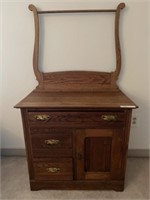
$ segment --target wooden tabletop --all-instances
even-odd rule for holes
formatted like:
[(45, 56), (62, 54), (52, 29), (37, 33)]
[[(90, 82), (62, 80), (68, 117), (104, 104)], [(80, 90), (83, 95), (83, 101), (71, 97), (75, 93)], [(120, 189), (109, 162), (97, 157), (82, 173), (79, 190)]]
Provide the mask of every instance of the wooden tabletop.
[(103, 108), (128, 108), (132, 109), (137, 107), (129, 98), (120, 91), (118, 92), (93, 92), (95, 93), (89, 92), (72, 92), (41, 92), (33, 91), (26, 97), (15, 106), (15, 108)]

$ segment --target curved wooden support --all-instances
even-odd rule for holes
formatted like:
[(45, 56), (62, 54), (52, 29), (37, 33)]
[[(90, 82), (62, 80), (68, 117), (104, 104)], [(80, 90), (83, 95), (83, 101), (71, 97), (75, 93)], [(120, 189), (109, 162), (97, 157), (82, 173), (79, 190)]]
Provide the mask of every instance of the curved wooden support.
[(116, 82), (120, 73), (121, 69), (121, 49), (120, 45), (119, 32), (119, 25), (120, 11), (125, 7), (125, 3), (120, 3), (117, 7), (117, 8), (115, 16), (115, 43), (116, 59), (116, 69), (112, 74), (112, 79), (111, 83), (112, 81), (111, 85), (114, 86), (112, 85), (116, 84)]
[(42, 74), (39, 70), (38, 62), (39, 52), (39, 19), (37, 10), (35, 6), (31, 4), (29, 6), (29, 10), (33, 11), (34, 18), (35, 32), (34, 50), (33, 57), (33, 65), (34, 73), (38, 82), (39, 82), (39, 84), (42, 82), (43, 78)]
[[(117, 9), (112, 9), (94, 10), (63, 10), (41, 11), (37, 11), (36, 7), (33, 4), (29, 5), (29, 10), (33, 11), (35, 28), (35, 40), (34, 44), (33, 63), (34, 72), (37, 80), (39, 84), (36, 89), (36, 90), (59, 91), (106, 91), (110, 90), (113, 91), (117, 91), (118, 89), (116, 82), (120, 73), (121, 67), (121, 52), (119, 36), (119, 23), (120, 11), (125, 7), (125, 3), (120, 3), (117, 7)], [(77, 71), (55, 72), (46, 73), (40, 72), (38, 64), (39, 52), (39, 19), (38, 14), (55, 13), (77, 13), (80, 12), (114, 12), (115, 14), (115, 30), (114, 32), (115, 36), (115, 40), (116, 62), (116, 67), (115, 71), (110, 73), (104, 72), (81, 71)]]

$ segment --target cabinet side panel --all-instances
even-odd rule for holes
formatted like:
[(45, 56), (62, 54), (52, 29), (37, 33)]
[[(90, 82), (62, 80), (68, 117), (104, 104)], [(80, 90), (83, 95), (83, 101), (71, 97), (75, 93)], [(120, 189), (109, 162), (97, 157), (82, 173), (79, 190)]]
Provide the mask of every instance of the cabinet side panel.
[(30, 180), (33, 180), (34, 178), (33, 164), (32, 159), (32, 154), (31, 145), (29, 131), (28, 124), (27, 113), (27, 109), (21, 109), (22, 121), (23, 125), (24, 135), (26, 150), (27, 161), (28, 165), (29, 175)]
[(129, 142), (130, 130), (131, 122), (132, 110), (126, 110), (126, 124), (124, 132), (123, 144), (122, 153), (123, 151), (122, 164), (122, 173), (121, 175), (123, 179), (125, 178), (126, 164), (127, 164), (128, 148)]

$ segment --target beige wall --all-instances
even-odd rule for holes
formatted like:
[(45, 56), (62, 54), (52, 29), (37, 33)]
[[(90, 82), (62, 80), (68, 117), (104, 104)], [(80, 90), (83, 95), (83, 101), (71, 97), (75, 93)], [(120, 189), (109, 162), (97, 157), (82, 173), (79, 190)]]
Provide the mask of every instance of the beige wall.
[[(31, 12), (27, 8), (29, 3), (33, 3), (38, 7), (42, 9), (56, 9), (113, 8), (121, 1), (105, 0), (80, 0), (78, 1), (74, 0), (66, 1), (68, 0), (42, 1), (20, 1), (6, 0), (2, 2), (2, 35), (2, 89), (0, 94), (2, 97), (1, 116), (2, 148), (24, 148), (24, 141), (20, 114), (19, 110), (13, 108), (13, 106), (35, 88), (37, 83), (34, 76), (32, 66), (32, 56), (34, 37), (33, 17)], [(114, 65), (114, 52), (113, 50), (114, 44), (112, 40), (112, 18), (110, 15), (105, 18), (103, 14), (101, 19), (97, 16), (90, 16), (88, 14), (86, 19), (84, 15), (79, 20), (79, 16), (70, 16), (70, 18), (53, 16), (49, 22), (55, 31), (46, 30), (45, 35), (45, 39), (42, 38), (44, 46), (41, 43), (41, 53), (40, 62), (45, 66), (44, 70), (46, 71), (49, 65), (52, 71), (78, 69), (99, 70), (105, 70), (100, 66), (111, 66), (106, 69), (110, 71)], [(130, 149), (149, 149), (150, 117), (150, 71), (148, 68), (148, 48), (150, 48), (150, 42), (148, 38), (150, 34), (150, 23), (147, 16), (150, 12), (150, 1), (142, 0), (133, 0), (125, 1), (126, 7), (121, 16), (120, 36), (122, 43), (122, 54), (123, 60), (122, 69), (118, 83), (120, 88), (140, 107), (132, 113), (138, 117), (138, 126), (131, 128)], [(101, 26), (105, 28), (108, 33), (101, 32)], [(70, 32), (66, 32), (68, 25), (70, 28)], [(100, 26), (96, 23), (100, 20)], [(56, 22), (58, 26), (55, 26), (53, 22)], [(47, 35), (52, 36), (48, 40)], [(52, 44), (50, 50), (48, 44)], [(77, 31), (81, 29), (81, 34)], [(61, 36), (59, 31), (63, 31)], [(103, 45), (103, 49), (99, 48)], [(92, 19), (94, 23), (93, 26)]]

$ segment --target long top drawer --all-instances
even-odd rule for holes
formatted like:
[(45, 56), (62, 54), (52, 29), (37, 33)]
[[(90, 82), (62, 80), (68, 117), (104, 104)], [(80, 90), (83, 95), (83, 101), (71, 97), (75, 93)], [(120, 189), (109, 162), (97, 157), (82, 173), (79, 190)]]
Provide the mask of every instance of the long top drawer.
[(67, 112), (63, 111), (61, 112), (28, 112), (28, 121), (30, 126), (55, 126), (80, 126), (80, 127), (85, 126), (119, 126), (123, 126), (126, 119), (126, 115), (124, 111), (116, 112), (112, 111), (98, 112)]

